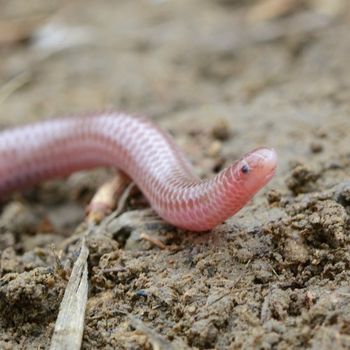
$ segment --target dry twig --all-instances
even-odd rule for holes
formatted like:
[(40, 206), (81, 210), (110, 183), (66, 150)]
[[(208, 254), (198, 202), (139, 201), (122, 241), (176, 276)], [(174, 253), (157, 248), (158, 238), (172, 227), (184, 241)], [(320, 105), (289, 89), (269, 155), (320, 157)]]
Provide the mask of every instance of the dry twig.
[(117, 202), (119, 202), (126, 187), (130, 183), (130, 179), (122, 172), (118, 171), (113, 179), (107, 182), (101, 186), (93, 197), (87, 209), (87, 221), (91, 223), (98, 223), (115, 208)]

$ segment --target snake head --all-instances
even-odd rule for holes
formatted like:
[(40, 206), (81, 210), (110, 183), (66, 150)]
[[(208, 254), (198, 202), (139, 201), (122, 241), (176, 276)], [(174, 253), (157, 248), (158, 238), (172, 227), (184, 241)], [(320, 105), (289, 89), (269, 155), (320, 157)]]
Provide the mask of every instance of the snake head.
[(276, 153), (273, 149), (262, 147), (254, 150), (245, 155), (237, 164), (235, 168), (235, 177), (247, 194), (251, 194), (250, 198), (258, 191), (268, 183), (270, 179), (274, 176), (276, 170), (277, 164), (277, 157)]

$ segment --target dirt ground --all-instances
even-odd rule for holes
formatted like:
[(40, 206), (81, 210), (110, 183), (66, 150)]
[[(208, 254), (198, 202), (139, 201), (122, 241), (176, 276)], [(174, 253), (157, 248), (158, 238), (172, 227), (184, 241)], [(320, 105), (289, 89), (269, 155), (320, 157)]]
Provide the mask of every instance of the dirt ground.
[[(172, 133), (202, 176), (209, 176), (253, 148), (264, 145), (275, 148), (279, 157), (278, 171), (274, 179), (239, 213), (211, 232), (199, 235), (179, 230), (159, 220), (138, 194), (130, 197), (126, 209), (107, 230), (89, 239), (89, 294), (83, 343), (85, 349), (350, 349), (350, 139), (350, 36), (350, 10), (346, 0), (263, 0), (259, 1), (219, 0), (129, 0), (31, 1), (0, 0), (0, 122), (2, 128), (63, 114), (102, 109), (112, 105), (119, 109), (150, 116)], [(75, 174), (66, 179), (50, 181), (24, 194), (15, 194), (0, 207), (0, 349), (42, 349), (48, 347), (69, 272), (79, 252), (76, 244), (68, 241), (84, 220), (84, 209), (94, 192), (113, 171), (99, 169)], [(165, 244), (164, 250), (139, 236), (143, 232)]]

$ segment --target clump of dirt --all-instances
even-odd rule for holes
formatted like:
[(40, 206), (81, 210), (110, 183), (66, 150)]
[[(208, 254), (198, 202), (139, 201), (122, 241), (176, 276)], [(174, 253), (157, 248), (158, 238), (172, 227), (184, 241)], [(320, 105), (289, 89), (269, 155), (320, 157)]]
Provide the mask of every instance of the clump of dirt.
[[(280, 203), (285, 215), (274, 222), (271, 222), (266, 228), (266, 232), (273, 235), (281, 254), (285, 258), (285, 262), (292, 265), (307, 264), (311, 264), (320, 268), (320, 262), (337, 264), (343, 268), (347, 267), (349, 256), (347, 253), (347, 247), (349, 240), (348, 232), (350, 223), (348, 213), (349, 206), (341, 199), (349, 192), (349, 183), (345, 182), (329, 190), (308, 194), (304, 194), (292, 199), (293, 198), (282, 199)], [(334, 261), (329, 254), (332, 249), (340, 261)]]
[(51, 268), (35, 268), (28, 272), (16, 273), (8, 273), (1, 279), (0, 292), (0, 310), (2, 326), (9, 327), (16, 327), (20, 325), (24, 325), (30, 323), (38, 324), (42, 327), (45, 326), (41, 323), (45, 320), (46, 326), (56, 318), (58, 309), (65, 283), (57, 276)]
[(288, 177), (286, 181), (287, 187), (291, 190), (294, 195), (301, 193), (306, 193), (314, 191), (317, 189), (316, 180), (318, 179), (319, 175), (311, 169), (304, 164), (297, 163), (293, 165), (289, 178)]

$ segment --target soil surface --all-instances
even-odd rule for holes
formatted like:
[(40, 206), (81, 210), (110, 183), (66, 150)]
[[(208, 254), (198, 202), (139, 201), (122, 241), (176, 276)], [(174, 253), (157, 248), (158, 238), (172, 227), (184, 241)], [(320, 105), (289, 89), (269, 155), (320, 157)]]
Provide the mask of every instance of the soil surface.
[[(171, 132), (202, 176), (210, 176), (253, 148), (264, 145), (276, 148), (279, 158), (278, 171), (274, 179), (239, 213), (209, 233), (195, 234), (179, 230), (161, 221), (138, 194), (132, 195), (125, 210), (107, 230), (89, 238), (89, 294), (83, 343), (85, 349), (350, 349), (350, 104), (350, 11), (346, 0), (312, 1), (165, 0), (113, 1), (82, 0), (71, 2), (2, 0), (1, 5), (0, 32), (0, 122), (2, 128), (64, 114), (102, 109), (111, 106), (134, 113), (148, 115)], [(0, 349), (39, 349), (48, 347), (60, 304), (72, 265), (78, 255), (77, 244), (68, 240), (84, 221), (84, 210), (93, 193), (114, 172), (99, 169), (75, 174), (66, 179), (50, 181), (22, 194), (15, 194), (1, 205), (0, 224)], [(146, 234), (162, 242), (165, 247), (155, 245), (140, 234)]]

